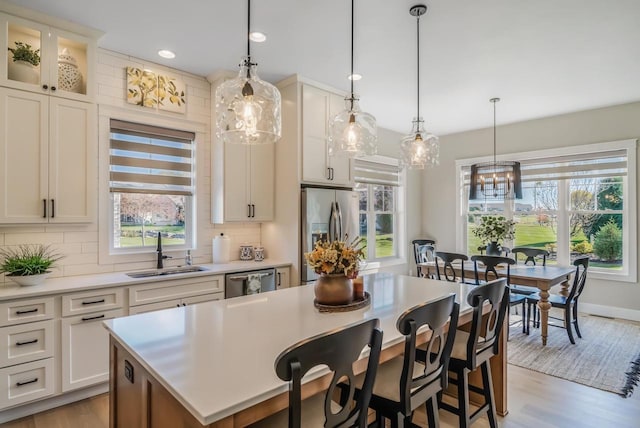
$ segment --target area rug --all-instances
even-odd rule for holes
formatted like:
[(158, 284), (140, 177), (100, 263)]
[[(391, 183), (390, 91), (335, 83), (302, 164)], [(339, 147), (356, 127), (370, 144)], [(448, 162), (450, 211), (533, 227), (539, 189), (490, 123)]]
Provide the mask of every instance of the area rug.
[(531, 328), (529, 336), (522, 334), (522, 324), (513, 322), (518, 318), (512, 315), (508, 351), (508, 363), (610, 392), (626, 397), (631, 395), (640, 378), (640, 323), (587, 315), (579, 317), (579, 324), (583, 339), (575, 337), (576, 345), (571, 344), (565, 329), (550, 326), (547, 347), (541, 345), (540, 329)]

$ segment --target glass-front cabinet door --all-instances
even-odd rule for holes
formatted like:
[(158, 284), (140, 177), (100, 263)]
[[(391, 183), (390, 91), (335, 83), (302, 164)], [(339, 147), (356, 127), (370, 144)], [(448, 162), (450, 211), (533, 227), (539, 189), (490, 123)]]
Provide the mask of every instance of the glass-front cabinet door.
[(1, 38), (2, 44), (6, 46), (2, 51), (0, 60), (3, 65), (0, 69), (0, 85), (78, 100), (89, 100), (93, 98), (93, 69), (95, 50), (95, 42), (86, 37), (9, 15), (0, 14), (0, 23), (2, 27)]

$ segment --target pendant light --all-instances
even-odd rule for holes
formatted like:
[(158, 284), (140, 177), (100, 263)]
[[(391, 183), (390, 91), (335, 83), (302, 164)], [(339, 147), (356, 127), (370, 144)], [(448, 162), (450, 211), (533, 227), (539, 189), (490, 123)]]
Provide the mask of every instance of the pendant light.
[(400, 165), (411, 169), (422, 169), (435, 166), (439, 164), (439, 138), (424, 129), (424, 121), (420, 114), (420, 17), (426, 13), (427, 9), (427, 5), (417, 5), (410, 8), (410, 14), (416, 17), (417, 25), (417, 73), (416, 71), (417, 83), (416, 93), (417, 99), (417, 113), (412, 122), (412, 127), (411, 132), (402, 139), (400, 145), (401, 152)]
[(247, 0), (247, 56), (242, 59), (239, 72), (237, 77), (226, 81), (219, 85), (215, 93), (217, 134), (226, 142), (231, 143), (257, 145), (277, 142), (281, 135), (281, 97), (277, 88), (271, 84), (260, 79), (256, 72), (256, 63), (252, 62), (250, 51), (250, 43), (251, 23), (250, 19), (251, 1)]
[(377, 127), (375, 117), (368, 113), (361, 111), (358, 103), (359, 99), (354, 92), (354, 0), (351, 0), (351, 62), (350, 85), (350, 94), (345, 100), (345, 110), (332, 117), (329, 122), (329, 156), (336, 156), (353, 157), (367, 155), (375, 155), (377, 152)]
[(500, 98), (493, 98), (489, 100), (493, 105), (494, 124), (493, 125), (493, 161), (475, 164), (471, 166), (470, 191), (469, 200), (484, 199), (504, 200), (515, 199), (522, 199), (521, 174), (519, 162), (511, 161), (496, 161), (496, 103), (500, 101)]

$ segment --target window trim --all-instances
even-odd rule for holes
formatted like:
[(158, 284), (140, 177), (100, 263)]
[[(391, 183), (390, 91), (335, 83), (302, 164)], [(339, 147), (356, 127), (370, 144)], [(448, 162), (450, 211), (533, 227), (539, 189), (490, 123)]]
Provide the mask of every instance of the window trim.
[[(496, 156), (496, 160), (508, 160), (516, 157), (520, 160), (525, 160), (575, 155), (579, 154), (605, 152), (617, 149), (625, 149), (627, 154), (627, 179), (623, 181), (623, 193), (626, 197), (623, 209), (623, 228), (624, 232), (623, 253), (627, 255), (627, 270), (621, 273), (598, 271), (591, 271), (589, 275), (592, 278), (635, 283), (637, 282), (638, 253), (637, 248), (637, 152), (638, 139), (628, 139), (608, 142), (533, 151), (500, 155)], [(491, 161), (493, 156), (483, 156), (485, 157), (460, 159), (455, 161), (456, 188), (459, 193), (456, 199), (456, 245), (457, 251), (466, 252), (466, 241), (467, 237), (465, 224), (467, 212), (463, 212), (464, 206), (461, 199), (468, 196), (463, 185), (462, 168), (478, 162)], [(560, 222), (561, 216), (568, 215), (566, 210), (558, 210), (558, 247), (563, 244), (560, 238), (568, 233), (564, 228), (564, 222)], [(565, 202), (559, 200), (559, 206), (565, 206)], [(568, 260), (561, 262), (569, 264)], [(507, 214), (507, 206), (504, 213)]]
[[(396, 239), (396, 244), (397, 252), (395, 256), (367, 260), (366, 270), (374, 269), (398, 265), (407, 263), (406, 238), (406, 214), (407, 182), (406, 169), (399, 169), (399, 181), (395, 195), (395, 206), (397, 209), (394, 216), (394, 229), (398, 232), (393, 234)], [(381, 155), (371, 155), (357, 158), (364, 161), (394, 166), (399, 166), (399, 160), (395, 158)], [(367, 186), (372, 183), (362, 182)], [(358, 182), (354, 181), (354, 186)], [(370, 194), (367, 199), (370, 200)]]
[(198, 208), (197, 199), (205, 190), (198, 180), (199, 175), (198, 166), (203, 144), (208, 143), (207, 139), (208, 134), (206, 124), (182, 118), (160, 115), (156, 113), (137, 111), (104, 105), (100, 105), (98, 109), (98, 154), (99, 158), (98, 207), (98, 248), (98, 265), (108, 265), (124, 263), (133, 264), (137, 263), (136, 268), (145, 268), (140, 263), (154, 262), (156, 257), (155, 250), (151, 248), (134, 252), (120, 252), (114, 253), (111, 248), (111, 238), (113, 231), (113, 210), (109, 188), (110, 173), (109, 169), (110, 131), (110, 119), (117, 119), (131, 122), (146, 123), (150, 125), (167, 128), (180, 129), (195, 133), (193, 166), (194, 194), (191, 198), (191, 246), (178, 248), (167, 247), (165, 253), (177, 259), (183, 257), (186, 249), (197, 249), (198, 242), (206, 238), (204, 231), (198, 224)]

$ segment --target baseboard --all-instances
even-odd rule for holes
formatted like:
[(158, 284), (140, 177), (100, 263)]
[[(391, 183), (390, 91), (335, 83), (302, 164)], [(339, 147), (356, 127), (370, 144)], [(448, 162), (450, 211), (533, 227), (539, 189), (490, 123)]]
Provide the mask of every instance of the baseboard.
[(102, 384), (79, 390), (66, 393), (52, 397), (48, 399), (44, 399), (29, 403), (5, 410), (0, 412), (0, 423), (3, 423), (24, 417), (77, 401), (108, 392), (110, 387), (107, 381)]
[(585, 303), (579, 303), (579, 309), (581, 313), (585, 313), (602, 316), (636, 321), (640, 321), (640, 310), (636, 310), (625, 308), (616, 307), (593, 304)]

